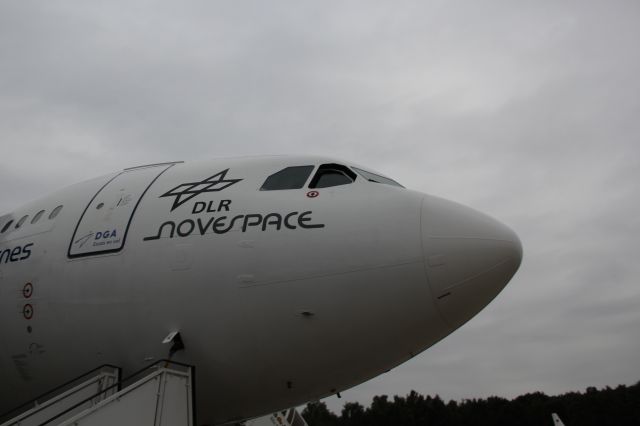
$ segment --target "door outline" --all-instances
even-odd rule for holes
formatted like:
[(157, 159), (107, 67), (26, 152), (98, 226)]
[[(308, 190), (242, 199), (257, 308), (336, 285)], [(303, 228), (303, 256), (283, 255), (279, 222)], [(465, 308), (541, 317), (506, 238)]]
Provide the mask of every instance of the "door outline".
[[(75, 227), (69, 245), (67, 254), (68, 258), (73, 259), (82, 257), (95, 256), (118, 253), (124, 249), (128, 233), (131, 223), (139, 205), (149, 189), (156, 181), (159, 177), (176, 164), (182, 162), (172, 162), (170, 163), (163, 163), (125, 169), (107, 181), (94, 195), (86, 206)], [(160, 166), (166, 166), (163, 170), (155, 176), (140, 195), (128, 219), (121, 245), (117, 248), (91, 252), (72, 254), (71, 252), (78, 229), (87, 211), (99, 194), (115, 180), (122, 175), (135, 170)]]

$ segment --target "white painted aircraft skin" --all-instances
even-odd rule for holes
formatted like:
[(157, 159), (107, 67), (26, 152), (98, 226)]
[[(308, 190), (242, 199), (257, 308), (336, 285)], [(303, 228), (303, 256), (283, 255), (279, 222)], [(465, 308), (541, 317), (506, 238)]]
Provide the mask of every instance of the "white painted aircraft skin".
[[(198, 423), (213, 424), (259, 416), (333, 394), (363, 382), (401, 364), (454, 331), (487, 305), (511, 279), (521, 263), (522, 247), (514, 232), (494, 219), (462, 205), (400, 187), (372, 182), (359, 175), (352, 184), (315, 189), (307, 188), (318, 166), (331, 163), (353, 167), (349, 162), (317, 157), (258, 157), (158, 165), (130, 169), (80, 183), (19, 208), (0, 218), (0, 232), (9, 220), (13, 221), (0, 236), (0, 413), (103, 363), (122, 366), (127, 374), (169, 354), (162, 340), (172, 331), (180, 331), (185, 347), (172, 358), (196, 366)], [(301, 189), (259, 191), (267, 177), (287, 167), (309, 165), (316, 168)], [(47, 219), (53, 208), (64, 206), (55, 218)], [(39, 210), (47, 211), (34, 224), (30, 223)], [(30, 215), (18, 229), (15, 225), (25, 215)]]

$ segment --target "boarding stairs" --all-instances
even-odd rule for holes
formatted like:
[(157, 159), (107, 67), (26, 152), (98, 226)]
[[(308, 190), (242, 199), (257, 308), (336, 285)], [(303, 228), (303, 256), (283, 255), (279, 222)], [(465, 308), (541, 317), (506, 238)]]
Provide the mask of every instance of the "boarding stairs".
[(68, 425), (89, 426), (126, 425), (173, 426), (191, 426), (195, 424), (194, 415), (194, 368), (188, 365), (165, 360), (161, 360), (123, 379), (119, 367), (104, 365), (85, 374), (0, 417), (0, 421), (9, 417), (13, 418), (0, 424), (0, 426), (57, 426)]

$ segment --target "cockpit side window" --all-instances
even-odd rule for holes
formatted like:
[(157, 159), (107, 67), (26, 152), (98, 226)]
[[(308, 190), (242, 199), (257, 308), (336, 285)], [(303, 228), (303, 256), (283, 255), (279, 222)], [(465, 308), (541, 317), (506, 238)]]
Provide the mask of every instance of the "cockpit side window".
[(356, 178), (356, 174), (345, 166), (337, 164), (323, 164), (318, 169), (309, 186), (309, 188), (324, 188), (354, 183)]
[(314, 168), (314, 166), (309, 165), (305, 166), (294, 166), (283, 169), (269, 176), (265, 181), (260, 189), (262, 191), (280, 190), (299, 189), (303, 187)]
[(385, 184), (399, 187), (404, 188), (404, 186), (393, 180), (389, 178), (379, 175), (357, 168), (353, 167), (354, 170), (364, 178), (371, 182)]

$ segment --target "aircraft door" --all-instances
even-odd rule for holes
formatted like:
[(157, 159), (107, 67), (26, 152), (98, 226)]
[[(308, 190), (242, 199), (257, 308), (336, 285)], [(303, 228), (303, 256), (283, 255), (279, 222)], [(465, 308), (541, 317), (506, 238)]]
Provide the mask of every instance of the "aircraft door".
[(69, 258), (119, 252), (123, 249), (130, 224), (137, 208), (145, 193), (158, 177), (175, 163), (161, 164), (127, 169), (113, 178), (99, 190), (89, 203), (82, 215), (77, 225), (69, 246), (68, 254)]

